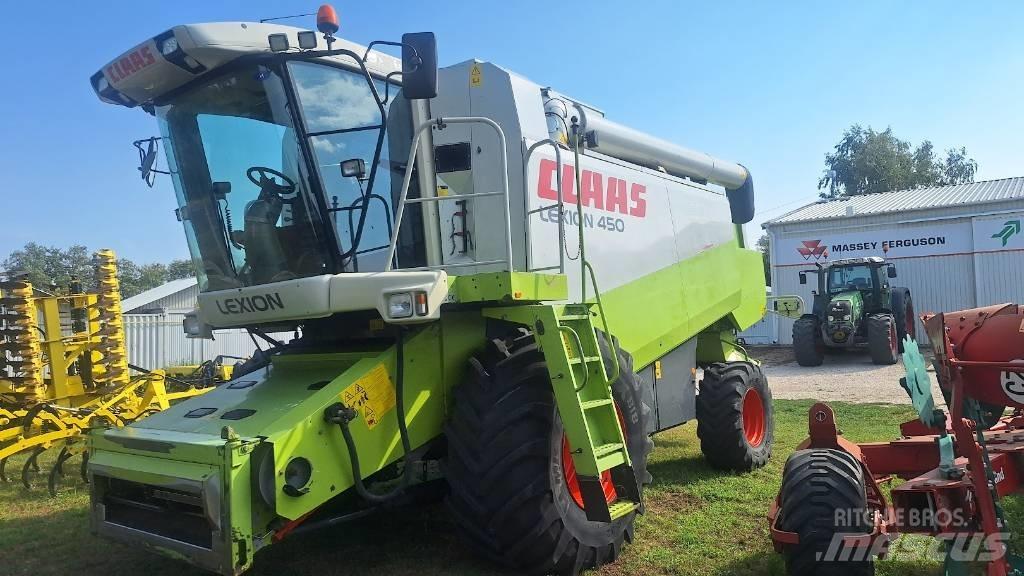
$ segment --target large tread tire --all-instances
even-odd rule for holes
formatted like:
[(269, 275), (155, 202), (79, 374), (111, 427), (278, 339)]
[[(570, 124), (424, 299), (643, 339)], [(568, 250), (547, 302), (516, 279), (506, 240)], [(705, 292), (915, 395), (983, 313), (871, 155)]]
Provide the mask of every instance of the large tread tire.
[(891, 365), (897, 362), (899, 354), (899, 346), (895, 318), (889, 314), (872, 314), (866, 319), (867, 325), (867, 337), (869, 353), (873, 363), (877, 365)]
[(903, 343), (906, 337), (916, 338), (916, 318), (915, 318), (912, 298), (909, 290), (905, 288), (892, 288), (891, 304), (896, 325), (899, 348), (901, 354), (903, 351)]
[[(799, 534), (799, 544), (785, 547), (786, 572), (790, 576), (870, 576), (874, 574), (874, 565), (871, 557), (853, 558), (860, 561), (830, 561), (822, 557), (829, 549), (836, 534), (869, 533), (865, 479), (863, 469), (853, 456), (843, 451), (830, 449), (810, 449), (798, 451), (791, 455), (785, 464), (780, 498), (781, 502), (778, 523), (780, 530)], [(847, 559), (852, 556), (852, 552), (846, 552)]]
[[(705, 370), (696, 404), (696, 410), (698, 423), (697, 430), (702, 452), (709, 463), (716, 468), (727, 470), (745, 472), (764, 466), (770, 459), (774, 438), (774, 419), (771, 391), (760, 366), (749, 362), (731, 362), (710, 365)], [(748, 409), (757, 409), (753, 402), (760, 405), (761, 433), (754, 442), (746, 429), (751, 415), (743, 413)], [(751, 405), (746, 402), (748, 393), (753, 395)]]
[(808, 367), (819, 366), (823, 363), (825, 351), (825, 344), (821, 332), (820, 321), (815, 315), (805, 315), (794, 322), (792, 332), (794, 352), (797, 363), (801, 366)]
[[(545, 360), (532, 335), (521, 332), (515, 338), (492, 340), (482, 354), (471, 359), (468, 381), (454, 390), (455, 409), (445, 429), (449, 445), (447, 476), (450, 487), (448, 509), (477, 552), (522, 574), (553, 574), (572, 575), (616, 561), (625, 543), (632, 542), (636, 512), (609, 523), (587, 521), (585, 513), (573, 500), (566, 485), (562, 461), (563, 428), (554, 399)], [(619, 350), (621, 376), (613, 384), (613, 396), (623, 415), (629, 453), (637, 478), (648, 482), (647, 457), (654, 445), (645, 431), (650, 410), (642, 403), (639, 377), (632, 372), (632, 358)], [(609, 351), (606, 343), (602, 340), (603, 353)]]

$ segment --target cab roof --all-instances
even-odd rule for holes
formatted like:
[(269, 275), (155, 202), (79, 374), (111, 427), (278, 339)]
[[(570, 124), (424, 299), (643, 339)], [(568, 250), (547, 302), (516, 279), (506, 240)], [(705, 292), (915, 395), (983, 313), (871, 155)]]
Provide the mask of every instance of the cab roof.
[[(300, 28), (275, 24), (246, 22), (222, 22), (180, 25), (146, 40), (110, 61), (91, 77), (91, 83), (99, 98), (106, 102), (130, 107), (150, 103), (171, 91), (195, 79), (212, 72), (243, 56), (271, 53), (267, 36), (274, 34), (286, 34), (290, 46), (298, 47), (297, 34), (306, 30)], [(399, 58), (372, 50), (367, 56), (365, 64), (371, 75), (382, 76), (401, 70), (401, 62)], [(366, 52), (366, 47), (337, 37), (332, 48), (347, 49), (361, 56)], [(349, 56), (339, 55), (316, 59), (352, 66), (356, 65)], [(326, 49), (326, 42), (317, 33), (318, 49)], [(299, 52), (296, 47), (289, 51)]]

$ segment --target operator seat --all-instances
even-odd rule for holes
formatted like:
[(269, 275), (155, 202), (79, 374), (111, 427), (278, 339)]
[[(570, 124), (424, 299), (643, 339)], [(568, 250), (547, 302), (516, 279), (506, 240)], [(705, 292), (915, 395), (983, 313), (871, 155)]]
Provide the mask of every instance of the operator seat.
[(246, 260), (253, 283), (257, 284), (291, 279), (297, 276), (288, 268), (287, 259), (279, 235), (277, 224), (281, 215), (284, 202), (279, 195), (268, 190), (263, 190), (256, 199), (246, 206), (244, 220), (244, 241)]

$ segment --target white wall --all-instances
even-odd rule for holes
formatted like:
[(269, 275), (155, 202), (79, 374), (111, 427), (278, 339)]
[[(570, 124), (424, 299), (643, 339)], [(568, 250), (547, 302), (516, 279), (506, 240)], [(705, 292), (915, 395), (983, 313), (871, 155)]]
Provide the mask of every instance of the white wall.
[[(187, 338), (182, 330), (182, 314), (130, 314), (123, 316), (126, 334), (126, 345), (130, 363), (148, 369), (155, 369), (173, 366), (197, 364), (220, 355), (248, 357), (255, 351), (255, 346), (245, 330), (237, 329), (215, 331), (213, 340)], [(292, 334), (272, 334), (275, 339), (288, 340)], [(265, 349), (269, 346), (261, 341), (260, 346)], [(229, 364), (234, 364), (234, 360), (225, 360)]]

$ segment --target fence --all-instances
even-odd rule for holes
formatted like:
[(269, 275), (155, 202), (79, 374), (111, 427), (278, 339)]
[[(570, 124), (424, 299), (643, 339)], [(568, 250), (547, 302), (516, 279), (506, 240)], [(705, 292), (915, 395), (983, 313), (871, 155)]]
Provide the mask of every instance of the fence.
[[(245, 329), (218, 330), (214, 332), (214, 340), (210, 340), (186, 337), (182, 328), (183, 314), (127, 314), (123, 316), (126, 335), (126, 344), (130, 363), (144, 368), (151, 369), (182, 365), (196, 364), (220, 355), (247, 357), (251, 356), (255, 350), (255, 345)], [(274, 338), (287, 340), (291, 334), (274, 334)]]

